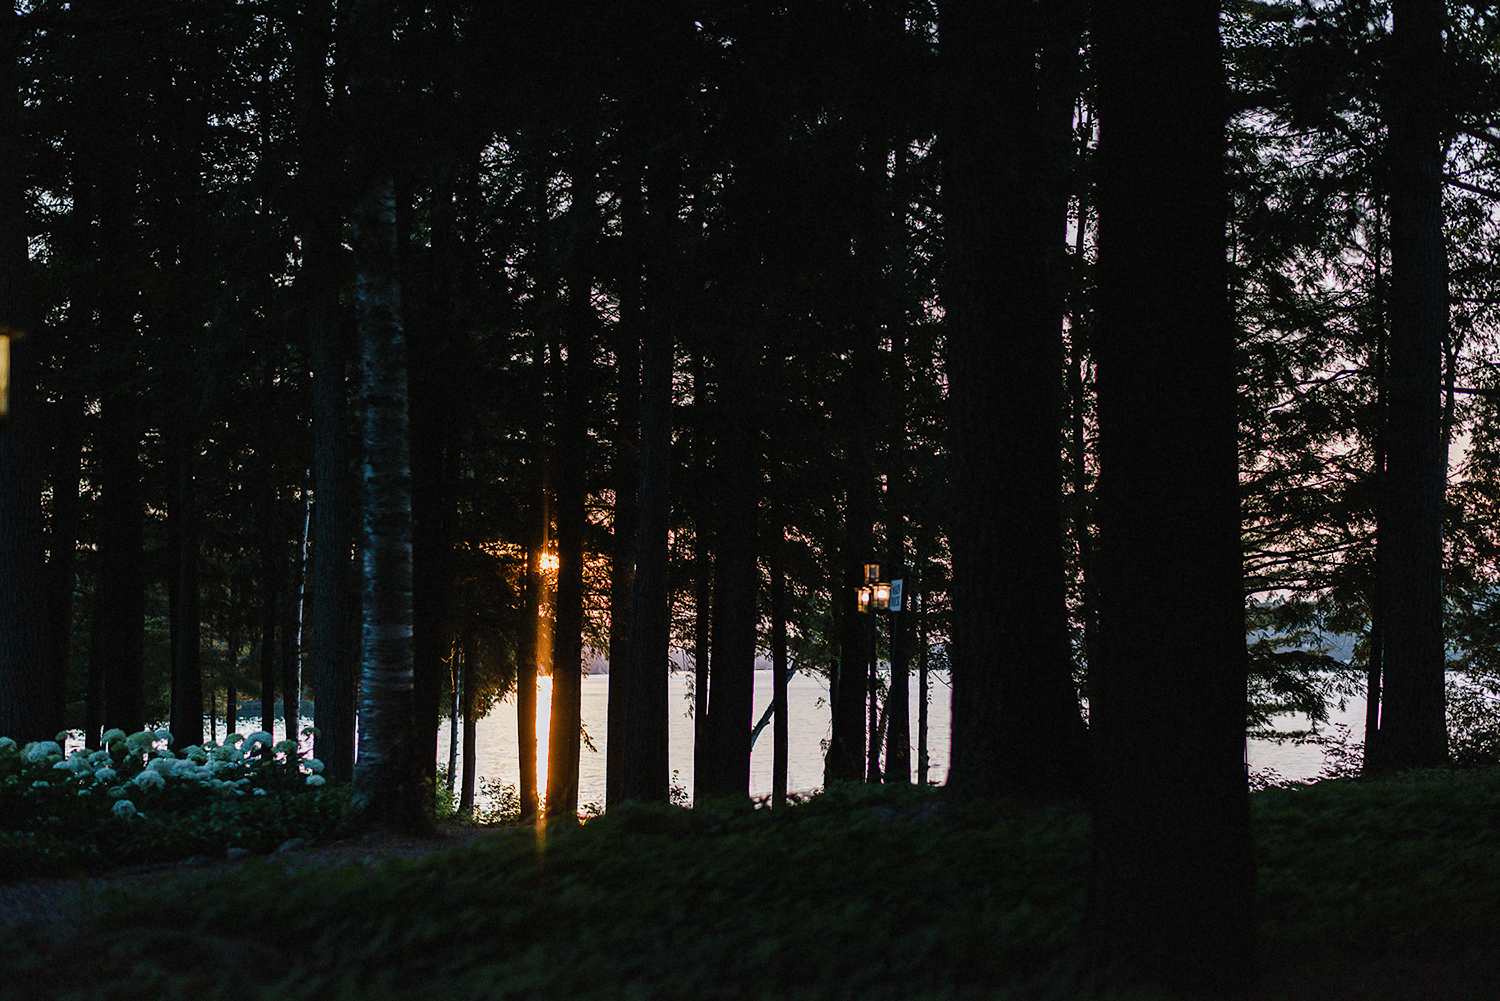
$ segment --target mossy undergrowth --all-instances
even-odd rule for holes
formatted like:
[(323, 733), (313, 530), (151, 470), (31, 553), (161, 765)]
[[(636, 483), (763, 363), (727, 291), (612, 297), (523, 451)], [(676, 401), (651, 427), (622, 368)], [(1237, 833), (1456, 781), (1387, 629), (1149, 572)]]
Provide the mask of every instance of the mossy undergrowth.
[[(469, 846), (369, 870), (355, 866), (286, 875), (272, 863), (257, 863), (189, 895), (168, 885), (147, 896), (114, 901), (100, 934), (160, 929), (243, 944), (280, 959), (248, 979), (179, 971), (147, 956), (124, 967), (92, 954), (85, 940), (50, 949), (14, 937), (0, 959), (20, 970), (71, 970), (54, 996), (84, 999), (254, 998), (302, 999), (639, 998), (1060, 999), (1156, 996), (1112, 991), (1084, 973), (1079, 932), (1085, 897), (1088, 839), (1085, 811), (946, 802), (938, 792), (841, 788), (789, 809), (626, 807), (580, 826), (499, 829)], [(1345, 782), (1256, 794), (1261, 952), (1277, 968), (1263, 997), (1431, 997), (1386, 984), (1386, 994), (1331, 993), (1317, 978), (1343, 976), (1365, 956), (1395, 956), (1457, 968), (1472, 981), (1474, 956), (1495, 955), (1500, 942), (1499, 777), (1491, 774), (1466, 782), (1439, 775), (1380, 788)]]

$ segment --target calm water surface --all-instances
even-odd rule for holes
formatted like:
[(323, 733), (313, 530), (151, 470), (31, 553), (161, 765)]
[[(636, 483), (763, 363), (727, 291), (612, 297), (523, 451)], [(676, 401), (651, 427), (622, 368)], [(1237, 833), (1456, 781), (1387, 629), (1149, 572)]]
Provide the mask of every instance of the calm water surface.
[[(823, 744), (830, 736), (829, 686), (822, 677), (799, 673), (789, 682), (789, 790), (810, 792), (821, 787), (823, 778)], [(582, 749), (580, 769), (580, 803), (604, 801), (607, 728), (608, 674), (585, 675), (582, 686), (582, 718), (588, 738), (596, 750)], [(513, 698), (499, 705), (490, 716), (478, 722), (476, 759), (478, 776), (516, 785), (519, 772), (516, 712)], [(692, 791), (692, 725), (687, 672), (670, 675), (669, 766), (675, 773), (674, 784)], [(1249, 760), (1252, 771), (1273, 768), (1288, 780), (1315, 777), (1325, 764), (1321, 748), (1255, 740), (1250, 743)], [(942, 783), (948, 774), (951, 691), (946, 674), (933, 673), (929, 693), (929, 782)], [(753, 745), (750, 780), (751, 795), (763, 796), (771, 794), (772, 735), (769, 724)], [(1362, 700), (1350, 700), (1345, 710), (1330, 712), (1330, 721), (1350, 724), (1355, 740), (1362, 736), (1364, 708)], [(772, 697), (770, 672), (755, 672), (754, 718), (757, 722)], [(242, 702), (235, 732), (246, 733), (259, 729), (259, 704)], [(918, 704), (916, 680), (913, 676), (910, 699), (913, 769), (917, 763), (916, 735)], [(447, 762), (449, 727), (446, 719), (441, 726), (438, 745), (438, 762)], [(539, 687), (540, 718), (545, 720), (551, 680), (543, 678)], [(546, 727), (539, 727), (539, 759), (546, 760)], [(1306, 723), (1290, 718), (1281, 721), (1282, 728), (1295, 729)], [(283, 731), (279, 724), (273, 735), (282, 740)], [(224, 725), (221, 719), (219, 733), (223, 737)]]

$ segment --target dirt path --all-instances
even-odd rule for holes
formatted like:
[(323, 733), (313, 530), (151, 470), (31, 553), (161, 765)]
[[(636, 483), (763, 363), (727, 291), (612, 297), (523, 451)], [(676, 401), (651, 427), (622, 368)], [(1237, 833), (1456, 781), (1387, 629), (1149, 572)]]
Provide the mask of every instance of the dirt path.
[[(37, 878), (0, 885), (0, 931), (24, 922), (38, 922), (56, 942), (83, 932), (96, 912), (104, 889), (142, 887), (180, 878), (189, 886), (239, 870), (254, 856), (248, 853), (234, 858), (209, 860), (205, 859), (131, 867), (85, 878)], [(355, 862), (369, 864), (396, 857), (416, 857), (465, 845), (490, 833), (492, 828), (453, 826), (442, 828), (437, 838), (420, 838), (381, 832), (358, 838), (325, 843), (290, 842), (271, 856), (271, 861), (289, 871)]]

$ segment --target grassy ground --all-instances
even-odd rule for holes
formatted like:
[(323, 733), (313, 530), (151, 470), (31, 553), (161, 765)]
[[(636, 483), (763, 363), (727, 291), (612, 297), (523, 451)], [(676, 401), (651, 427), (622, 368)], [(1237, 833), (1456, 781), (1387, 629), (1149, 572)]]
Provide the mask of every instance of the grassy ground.
[[(648, 998), (1047, 999), (1157, 997), (1095, 984), (1082, 969), (1078, 936), (1087, 864), (1087, 820), (1081, 811), (1022, 809), (1005, 803), (954, 807), (930, 793), (860, 790), (832, 793), (785, 811), (625, 809), (573, 829), (497, 831), (466, 848), (386, 865), (374, 875), (354, 867), (289, 875), (255, 864), (205, 890), (158, 889), (151, 896), (117, 900), (94, 932), (59, 946), (22, 932), (0, 946), (0, 996), (94, 999), (331, 999)], [(1421, 775), (1378, 786), (1341, 783), (1257, 793), (1262, 999), (1500, 999), (1500, 775)]]

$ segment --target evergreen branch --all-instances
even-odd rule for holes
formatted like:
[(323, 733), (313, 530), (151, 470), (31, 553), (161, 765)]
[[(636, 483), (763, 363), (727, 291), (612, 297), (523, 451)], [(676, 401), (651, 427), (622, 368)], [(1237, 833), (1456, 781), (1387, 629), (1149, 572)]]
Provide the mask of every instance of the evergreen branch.
[(1462, 181), (1449, 175), (1445, 180), (1450, 185), (1500, 201), (1500, 190), (1492, 189)]
[(1500, 137), (1488, 132), (1482, 131), (1475, 129), (1462, 129), (1461, 133), (1486, 144), (1496, 149), (1500, 149)]

